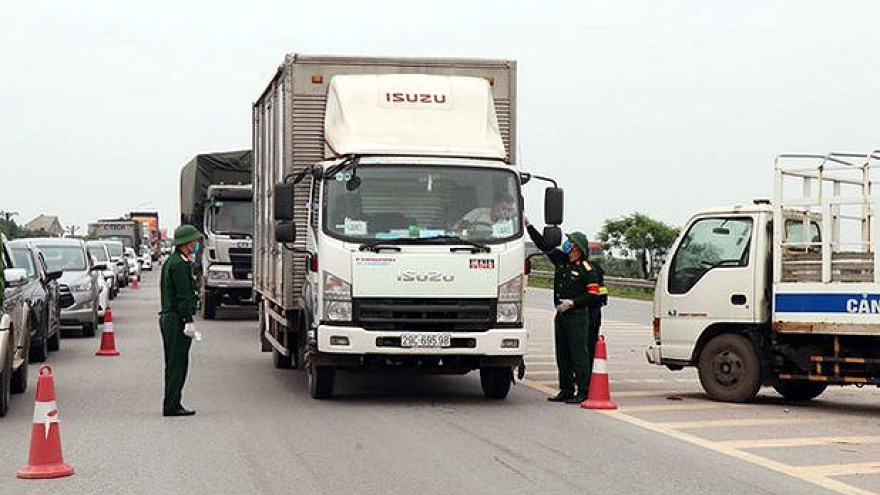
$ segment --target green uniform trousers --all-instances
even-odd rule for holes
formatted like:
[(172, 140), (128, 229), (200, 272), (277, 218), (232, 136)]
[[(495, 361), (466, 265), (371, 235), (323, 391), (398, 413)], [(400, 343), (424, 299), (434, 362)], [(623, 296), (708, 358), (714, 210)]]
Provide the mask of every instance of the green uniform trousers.
[(590, 339), (588, 335), (589, 329), (587, 312), (582, 309), (572, 309), (563, 313), (557, 313), (554, 320), (555, 334), (556, 360), (559, 373), (559, 387), (562, 392), (573, 393), (576, 385), (579, 392), (586, 394), (589, 388), (591, 364), (590, 360), (591, 354), (588, 348), (588, 343), (591, 339), (595, 347), (595, 338)]
[(184, 323), (180, 316), (175, 313), (167, 313), (160, 316), (160, 327), (162, 335), (165, 361), (165, 385), (163, 405), (163, 412), (172, 412), (182, 407), (181, 400), (182, 391), (188, 371), (189, 355), (192, 340), (183, 333)]

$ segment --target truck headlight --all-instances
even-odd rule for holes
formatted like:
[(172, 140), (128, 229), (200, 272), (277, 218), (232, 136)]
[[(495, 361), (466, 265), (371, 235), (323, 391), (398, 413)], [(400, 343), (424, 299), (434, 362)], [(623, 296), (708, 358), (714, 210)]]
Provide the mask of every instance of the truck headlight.
[(522, 320), (523, 278), (521, 274), (503, 284), (498, 287), (497, 323), (520, 323)]
[(84, 281), (70, 286), (71, 291), (76, 292), (87, 292), (91, 291), (92, 287), (92, 283), (91, 279), (87, 279)]
[(324, 277), (323, 289), (324, 303), (323, 313), (326, 320), (331, 321), (352, 321), (352, 313), (351, 285), (335, 275), (325, 272)]

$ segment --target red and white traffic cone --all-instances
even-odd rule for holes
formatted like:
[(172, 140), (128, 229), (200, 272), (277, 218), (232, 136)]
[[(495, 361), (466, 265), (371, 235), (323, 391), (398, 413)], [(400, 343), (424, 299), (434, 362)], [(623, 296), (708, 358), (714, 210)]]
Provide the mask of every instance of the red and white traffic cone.
[(40, 366), (37, 388), (28, 465), (17, 472), (18, 478), (37, 479), (58, 478), (72, 475), (74, 471), (73, 467), (63, 462), (60, 437), (59, 415), (55, 400), (54, 385), (52, 370), (48, 365)]
[(606, 365), (607, 357), (607, 351), (604, 336), (601, 334), (596, 344), (595, 353), (590, 383), (588, 398), (581, 403), (580, 407), (586, 409), (617, 409), (617, 405), (611, 400), (609, 378)]
[(101, 344), (100, 348), (95, 354), (99, 356), (118, 356), (120, 353), (116, 347), (115, 342), (115, 336), (112, 318), (112, 308), (108, 307), (105, 311), (105, 315), (104, 324), (102, 325)]
[(139, 283), (137, 275), (130, 278), (131, 287), (134, 291), (135, 290), (139, 289)]

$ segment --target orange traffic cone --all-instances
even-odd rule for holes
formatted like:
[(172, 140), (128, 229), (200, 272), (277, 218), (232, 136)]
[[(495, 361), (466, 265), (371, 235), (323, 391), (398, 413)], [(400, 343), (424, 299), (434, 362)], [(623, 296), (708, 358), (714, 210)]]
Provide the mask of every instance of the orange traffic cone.
[(40, 367), (37, 384), (36, 397), (28, 465), (17, 472), (18, 478), (37, 479), (55, 478), (73, 475), (73, 466), (64, 463), (61, 448), (58, 410), (55, 401), (54, 384), (52, 370), (47, 364)]
[(120, 354), (115, 345), (115, 335), (113, 327), (112, 314), (112, 308), (108, 307), (105, 311), (105, 318), (102, 327), (101, 344), (100, 348), (95, 354), (99, 356), (117, 356)]
[(596, 344), (595, 354), (590, 382), (588, 398), (580, 406), (585, 409), (617, 409), (617, 405), (611, 400), (609, 379), (606, 366), (607, 354), (606, 344), (604, 339), (604, 335), (600, 335), (599, 339)]

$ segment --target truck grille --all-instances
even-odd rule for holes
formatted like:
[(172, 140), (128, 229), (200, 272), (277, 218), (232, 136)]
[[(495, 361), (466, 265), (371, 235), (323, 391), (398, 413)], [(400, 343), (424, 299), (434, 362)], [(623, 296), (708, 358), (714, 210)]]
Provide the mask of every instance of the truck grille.
[(467, 299), (362, 298), (353, 300), (354, 322), (367, 330), (432, 331), (462, 332), (485, 331), (491, 328), (495, 323), (496, 303), (494, 299)]
[(252, 272), (253, 258), (251, 248), (229, 248), (228, 252), (233, 269), (233, 278), (239, 280), (250, 280), (249, 276)]
[(66, 308), (71, 306), (76, 302), (68, 286), (63, 284), (59, 286), (59, 304), (61, 308)]

